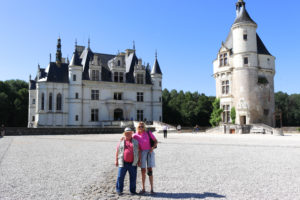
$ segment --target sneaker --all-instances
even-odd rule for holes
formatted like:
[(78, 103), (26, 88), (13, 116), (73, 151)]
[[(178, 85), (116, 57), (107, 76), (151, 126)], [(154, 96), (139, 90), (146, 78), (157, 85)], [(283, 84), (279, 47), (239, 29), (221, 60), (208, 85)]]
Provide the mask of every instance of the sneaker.
[(139, 193), (135, 192), (130, 192), (132, 196), (133, 195), (137, 195)]
[(117, 192), (117, 193), (120, 197), (123, 193), (121, 192)]
[(140, 195), (145, 194), (145, 190), (143, 189), (139, 191), (139, 193)]

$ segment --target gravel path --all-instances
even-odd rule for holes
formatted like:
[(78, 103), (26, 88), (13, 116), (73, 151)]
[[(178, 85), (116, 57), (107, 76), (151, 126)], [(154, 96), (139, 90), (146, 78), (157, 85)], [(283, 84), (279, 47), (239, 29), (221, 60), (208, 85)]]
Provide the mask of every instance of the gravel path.
[[(148, 193), (143, 196), (129, 196), (128, 175), (125, 180), (124, 195), (119, 197), (115, 192), (115, 183), (117, 175), (117, 169), (114, 165), (114, 157), (117, 143), (121, 135), (103, 135), (27, 136), (4, 137), (0, 139), (0, 199), (90, 199), (94, 200), (99, 199), (206, 199), (273, 199), (288, 200), (299, 199), (300, 193), (300, 135), (275, 136), (269, 135), (228, 135), (190, 134), (169, 134), (168, 139), (164, 140), (162, 135), (158, 135), (159, 145), (156, 151), (156, 167), (154, 171), (154, 178), (156, 195), (152, 196)], [(138, 173), (137, 190), (140, 190), (140, 169)], [(148, 179), (146, 185), (146, 190), (150, 191)]]

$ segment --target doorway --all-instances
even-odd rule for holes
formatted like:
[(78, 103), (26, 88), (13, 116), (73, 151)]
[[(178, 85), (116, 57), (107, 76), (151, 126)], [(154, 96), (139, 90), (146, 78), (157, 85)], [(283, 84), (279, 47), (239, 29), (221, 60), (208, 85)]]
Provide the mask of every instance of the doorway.
[(246, 116), (240, 116), (240, 125), (245, 125), (246, 123)]
[(119, 121), (124, 119), (123, 114), (123, 110), (118, 108), (119, 109), (115, 109), (114, 112), (114, 121)]

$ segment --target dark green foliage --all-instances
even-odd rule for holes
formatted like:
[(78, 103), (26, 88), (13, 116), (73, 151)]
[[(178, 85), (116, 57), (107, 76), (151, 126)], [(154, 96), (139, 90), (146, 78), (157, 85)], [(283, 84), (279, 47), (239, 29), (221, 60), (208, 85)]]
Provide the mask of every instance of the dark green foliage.
[(276, 111), (278, 111), (282, 112), (282, 122), (283, 126), (300, 126), (300, 94), (293, 94), (289, 95), (286, 93), (281, 92), (277, 92), (276, 94), (275, 92), (275, 99)]
[(0, 125), (3, 124), (8, 127), (26, 126), (27, 124), (28, 106), (28, 85), (25, 81), (19, 80), (9, 80), (7, 81), (0, 81)]
[(163, 121), (167, 123), (175, 125), (179, 124), (183, 126), (195, 126), (196, 124), (200, 126), (209, 126), (209, 120), (210, 114), (212, 110), (212, 102), (214, 99), (214, 97), (208, 97), (203, 94), (187, 92), (185, 93), (182, 91), (177, 92), (176, 90), (171, 90), (170, 92), (164, 88), (162, 98), (163, 96)]
[(221, 114), (223, 111), (220, 107), (220, 99), (216, 98), (212, 104), (213, 108), (210, 118), (210, 123), (213, 127), (218, 126), (222, 119), (221, 118)]
[(232, 123), (233, 124), (235, 124), (236, 114), (236, 112), (235, 107), (232, 107), (231, 110), (230, 115)]

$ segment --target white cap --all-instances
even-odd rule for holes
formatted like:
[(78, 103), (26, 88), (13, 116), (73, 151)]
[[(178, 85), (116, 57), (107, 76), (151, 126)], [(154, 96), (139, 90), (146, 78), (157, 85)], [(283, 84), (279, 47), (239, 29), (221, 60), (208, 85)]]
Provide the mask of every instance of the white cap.
[(132, 132), (132, 129), (130, 127), (126, 127), (124, 130), (124, 132)]

